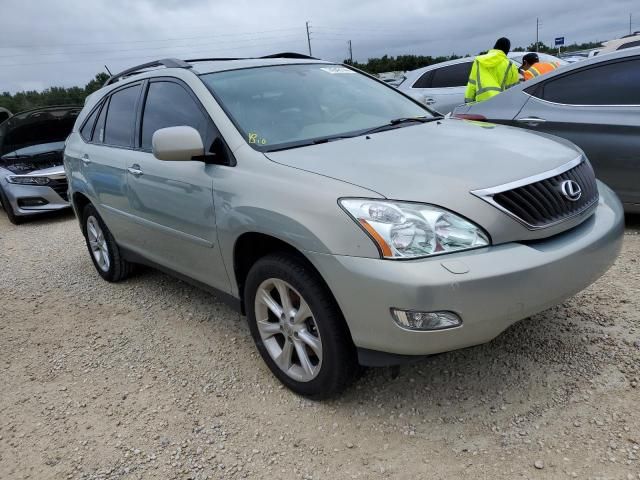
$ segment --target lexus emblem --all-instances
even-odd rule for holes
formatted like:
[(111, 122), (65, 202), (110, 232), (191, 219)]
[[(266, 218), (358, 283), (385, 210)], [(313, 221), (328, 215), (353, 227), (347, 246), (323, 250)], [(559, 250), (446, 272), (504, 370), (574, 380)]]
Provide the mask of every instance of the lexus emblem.
[(566, 180), (561, 183), (561, 191), (564, 197), (570, 201), (574, 202), (580, 199), (582, 192), (580, 185), (576, 182), (572, 180)]

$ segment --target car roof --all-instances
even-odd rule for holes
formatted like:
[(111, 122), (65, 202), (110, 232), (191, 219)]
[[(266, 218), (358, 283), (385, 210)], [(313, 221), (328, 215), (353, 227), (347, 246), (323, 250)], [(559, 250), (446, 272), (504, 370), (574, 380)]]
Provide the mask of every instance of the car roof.
[(278, 58), (276, 59), (245, 59), (223, 60), (215, 60), (194, 62), (186, 61), (189, 63), (193, 63), (195, 71), (200, 74), (205, 74), (224, 71), (248, 68), (253, 68), (271, 66), (298, 64), (331, 64), (331, 62), (321, 60), (301, 59), (294, 59)]

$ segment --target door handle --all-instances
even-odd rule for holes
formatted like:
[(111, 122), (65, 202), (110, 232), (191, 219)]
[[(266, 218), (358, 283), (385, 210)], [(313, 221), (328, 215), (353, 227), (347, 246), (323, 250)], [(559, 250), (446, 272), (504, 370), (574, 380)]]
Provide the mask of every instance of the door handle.
[(84, 165), (88, 165), (92, 162), (91, 161), (89, 157), (88, 154), (84, 154), (84, 155), (81, 159)]
[(128, 172), (135, 176), (139, 176), (143, 174), (143, 173), (138, 164), (135, 164), (130, 167), (127, 168)]
[(520, 118), (516, 119), (517, 122), (529, 124), (529, 125), (534, 126), (539, 125), (537, 124), (546, 122), (546, 120), (542, 118), (536, 117), (523, 117), (525, 118)]
[(436, 103), (436, 100), (432, 98), (425, 98), (424, 104), (425, 103), (427, 105), (432, 105)]

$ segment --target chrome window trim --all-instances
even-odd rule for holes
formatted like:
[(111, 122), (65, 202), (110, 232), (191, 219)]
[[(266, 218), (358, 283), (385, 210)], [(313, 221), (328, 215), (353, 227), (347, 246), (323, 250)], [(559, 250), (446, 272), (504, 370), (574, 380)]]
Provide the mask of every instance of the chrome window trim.
[(591, 213), (595, 208), (599, 201), (599, 195), (596, 195), (591, 203), (587, 204), (582, 210), (574, 214), (544, 225), (534, 225), (530, 224), (496, 202), (493, 197), (500, 193), (544, 180), (561, 174), (579, 165), (585, 161), (585, 157), (581, 155), (574, 159), (554, 169), (519, 180), (496, 186), (483, 189), (472, 190), (470, 193), (485, 201), (515, 220), (524, 226), (529, 230), (535, 231), (551, 227), (580, 216), (585, 216)]
[(633, 107), (637, 108), (640, 107), (640, 104), (611, 104), (613, 105), (605, 104), (569, 104), (554, 102), (538, 97), (527, 92), (522, 89), (522, 93), (539, 101), (549, 104), (558, 106), (571, 107), (579, 107), (602, 108), (618, 108)]

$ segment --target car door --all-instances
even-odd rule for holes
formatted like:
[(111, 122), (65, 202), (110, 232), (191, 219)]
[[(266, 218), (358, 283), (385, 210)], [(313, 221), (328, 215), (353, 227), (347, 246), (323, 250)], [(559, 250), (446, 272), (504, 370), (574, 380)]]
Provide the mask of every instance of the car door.
[(640, 57), (626, 57), (592, 65), (550, 78), (535, 85), (527, 91), (531, 96), (515, 119), (515, 123), (520, 126), (561, 136), (573, 142), (583, 149), (594, 167), (597, 177), (609, 185), (625, 203), (640, 204), (640, 87)]
[[(142, 82), (132, 83), (116, 90), (103, 100), (89, 116), (81, 132), (87, 144), (80, 158), (82, 172), (91, 188), (92, 200), (103, 219), (119, 243), (127, 244), (127, 239), (135, 236), (128, 219), (129, 202), (127, 196), (126, 164), (135, 153), (132, 149), (136, 110), (140, 98)], [(95, 117), (97, 121), (91, 130), (87, 125)]]
[(420, 96), (411, 95), (441, 113), (446, 114), (452, 111), (456, 106), (464, 103), (464, 95), (472, 64), (471, 60), (434, 69), (427, 72), (414, 83), (411, 90)]
[(158, 78), (148, 83), (140, 116), (136, 156), (127, 163), (128, 197), (130, 210), (135, 222), (139, 225), (139, 235), (131, 242), (134, 250), (155, 263), (224, 291), (229, 291), (229, 281), (222, 260), (216, 232), (213, 196), (213, 177), (221, 165), (208, 164), (201, 160), (185, 161), (160, 161), (152, 153), (152, 136), (157, 129), (174, 126), (190, 126), (199, 131), (206, 149), (219, 156), (230, 155), (210, 118), (193, 93), (186, 85), (176, 79)]

